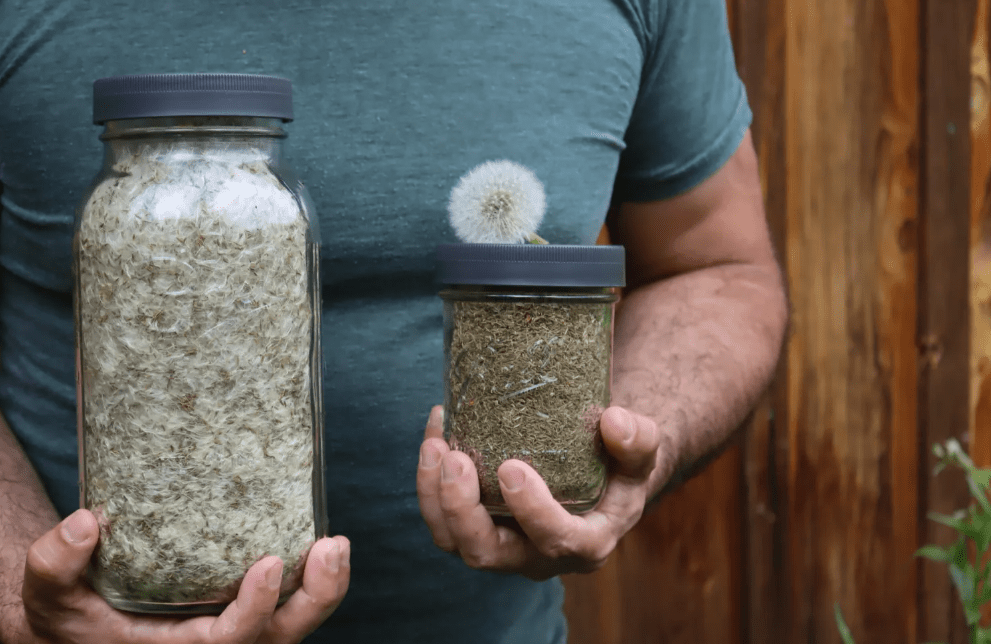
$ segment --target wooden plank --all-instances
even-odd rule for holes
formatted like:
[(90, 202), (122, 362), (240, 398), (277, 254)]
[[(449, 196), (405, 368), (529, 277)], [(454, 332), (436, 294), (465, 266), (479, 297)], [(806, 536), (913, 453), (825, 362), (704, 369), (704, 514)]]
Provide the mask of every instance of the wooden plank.
[[(970, 44), (976, 0), (926, 0), (923, 18), (923, 125), (921, 215), (921, 245), (919, 295), (920, 372), (919, 417), (923, 448), (920, 516), (930, 511), (949, 513), (968, 504), (967, 492), (959, 475), (928, 476), (935, 464), (928, 447), (952, 436), (966, 440), (970, 416), (969, 392), (970, 380), (969, 254), (961, 251), (970, 248), (970, 139), (968, 135), (970, 87)], [(961, 644), (969, 640), (956, 597), (952, 590), (944, 564), (922, 562), (919, 589), (919, 639), (945, 642)], [(948, 543), (954, 536), (949, 529), (927, 520), (919, 523), (922, 542)]]
[(975, 16), (970, 60), (971, 94), (970, 133), (971, 137), (970, 191), (971, 269), (971, 408), (970, 430), (973, 459), (981, 466), (991, 466), (991, 116), (991, 56), (989, 52), (989, 31), (991, 23), (990, 0), (978, 0)]
[[(748, 644), (770, 644), (786, 641), (785, 636), (790, 597), (783, 585), (787, 578), (785, 546), (788, 527), (786, 478), (788, 458), (787, 432), (782, 420), (787, 418), (787, 363), (783, 358), (769, 392), (755, 412), (744, 442), (744, 587), (741, 610), (744, 617), (744, 631)], [(753, 131), (758, 157), (768, 223), (779, 258), (785, 256), (787, 205), (784, 126), (785, 116), (785, 0), (737, 0), (732, 23), (738, 64), (754, 114)]]
[(793, 312), (787, 359), (787, 430), (790, 449), (787, 476), (787, 582), (792, 592), (786, 642), (839, 642), (832, 610), (837, 601), (859, 642), (914, 642), (916, 565), (911, 555), (917, 540), (916, 364), (915, 360), (918, 103), (918, 2), (914, 0), (841, 0), (817, 3), (787, 0), (786, 64), (787, 262)]
[[(979, 466), (991, 466), (991, 120), (988, 115), (991, 101), (991, 63), (988, 43), (991, 26), (991, 0), (978, 0), (975, 15), (970, 61), (971, 91), (970, 135), (971, 139), (970, 184), (970, 254), (971, 276), (970, 300), (971, 340), (970, 355), (971, 381), (970, 398), (970, 454)], [(991, 626), (991, 605), (986, 605), (982, 611), (982, 626)], [(987, 561), (991, 553), (982, 553), (983, 560)]]

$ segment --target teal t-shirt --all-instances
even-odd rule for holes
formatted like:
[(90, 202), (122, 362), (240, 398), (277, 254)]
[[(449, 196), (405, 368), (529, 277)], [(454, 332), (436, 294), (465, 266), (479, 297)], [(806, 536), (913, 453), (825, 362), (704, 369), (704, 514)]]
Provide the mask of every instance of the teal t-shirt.
[(73, 335), (71, 313), (70, 244), (75, 204), (97, 171), (103, 153), (91, 120), (92, 80), (118, 74), (178, 72), (239, 72), (281, 75), (293, 81), (296, 120), (288, 126), (287, 157), (314, 199), (321, 226), (328, 511), (332, 531), (353, 540), (352, 587), (343, 605), (311, 641), (344, 642), (565, 642), (561, 584), (470, 570), (457, 558), (437, 550), (419, 515), (415, 490), (418, 449), (429, 407), (442, 401), (442, 319), (433, 277), (435, 245), (455, 240), (445, 215), (448, 194), (461, 175), (486, 160), (508, 159), (531, 168), (546, 187), (548, 210), (539, 234), (555, 243), (592, 243), (613, 200), (654, 200), (682, 193), (715, 172), (736, 149), (752, 117), (733, 60), (722, 0), (438, 0), (357, 2), (193, 0), (2, 0), (0, 8), (0, 407), (62, 515), (78, 507)]

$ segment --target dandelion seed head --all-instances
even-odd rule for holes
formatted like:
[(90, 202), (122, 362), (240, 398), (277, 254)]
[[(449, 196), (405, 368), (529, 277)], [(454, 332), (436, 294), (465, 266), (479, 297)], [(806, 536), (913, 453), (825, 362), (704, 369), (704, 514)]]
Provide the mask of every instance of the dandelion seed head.
[(543, 185), (531, 170), (511, 160), (487, 161), (474, 168), (462, 177), (451, 192), (448, 208), (450, 221), (458, 238), (465, 243), (524, 243), (535, 233), (545, 215), (546, 201)]

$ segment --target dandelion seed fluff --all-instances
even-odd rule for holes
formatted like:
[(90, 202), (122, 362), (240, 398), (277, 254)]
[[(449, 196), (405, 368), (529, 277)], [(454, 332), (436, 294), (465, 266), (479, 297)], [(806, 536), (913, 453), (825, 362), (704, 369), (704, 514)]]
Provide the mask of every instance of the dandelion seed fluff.
[(286, 564), (282, 577), (287, 584), (316, 534), (313, 498), (312, 332), (307, 249), (309, 224), (289, 190), (255, 152), (236, 149), (202, 163), (160, 163), (153, 147), (145, 154), (120, 153), (115, 162), (116, 178), (99, 183), (85, 205), (78, 236), (81, 366), (84, 376), (83, 416), (86, 506), (98, 511), (104, 526), (91, 580), (96, 590), (113, 602), (131, 603), (229, 602), (249, 565), (265, 554), (279, 555)]
[(546, 203), (543, 185), (531, 170), (521, 165), (507, 160), (485, 162), (464, 175), (451, 192), (449, 204), (450, 222), (460, 240), (467, 243), (524, 243), (537, 231), (545, 212)]

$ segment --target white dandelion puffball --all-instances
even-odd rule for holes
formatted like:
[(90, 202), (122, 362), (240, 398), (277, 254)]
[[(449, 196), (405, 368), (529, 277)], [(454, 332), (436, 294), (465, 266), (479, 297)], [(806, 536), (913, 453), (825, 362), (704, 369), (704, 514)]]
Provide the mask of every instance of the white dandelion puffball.
[(543, 185), (531, 170), (519, 164), (506, 160), (484, 162), (463, 176), (451, 192), (448, 209), (451, 224), (458, 238), (465, 243), (525, 243), (533, 237), (544, 216), (546, 203)]

